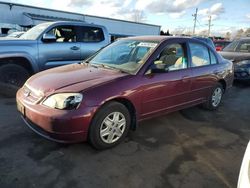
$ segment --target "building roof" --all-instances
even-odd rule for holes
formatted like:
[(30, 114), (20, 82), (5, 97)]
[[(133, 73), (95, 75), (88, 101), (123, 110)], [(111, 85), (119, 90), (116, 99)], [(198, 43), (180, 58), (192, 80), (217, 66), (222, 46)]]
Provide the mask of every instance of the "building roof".
[(40, 20), (53, 21), (61, 20), (64, 21), (83, 21), (81, 20), (73, 19), (61, 17), (56, 17), (52, 16), (42, 15), (30, 13), (24, 12), (23, 14), (28, 17), (36, 20)]
[(32, 8), (37, 9), (50, 11), (64, 13), (77, 15), (82, 16), (87, 16), (97, 18), (107, 19), (116, 21), (132, 23), (137, 24), (146, 25), (150, 26), (161, 27), (160, 25), (149, 24), (145, 23), (136, 22), (124, 20), (117, 19), (105, 17), (96, 16), (92, 15), (82, 14), (73, 12), (57, 10), (53, 9), (39, 7), (27, 5), (17, 3), (1, 2), (0, 3), (1, 4), (5, 4), (10, 6), (10, 10), (13, 6), (18, 6)]

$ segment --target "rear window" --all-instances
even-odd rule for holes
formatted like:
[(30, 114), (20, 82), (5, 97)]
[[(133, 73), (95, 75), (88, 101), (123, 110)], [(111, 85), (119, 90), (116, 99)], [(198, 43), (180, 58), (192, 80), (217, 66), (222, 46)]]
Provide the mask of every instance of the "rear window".
[(191, 67), (196, 67), (208, 65), (210, 64), (210, 57), (207, 47), (203, 45), (195, 43), (190, 43), (190, 48), (192, 60)]
[(235, 51), (235, 50), (239, 43), (239, 41), (234, 41), (232, 42), (226, 46), (223, 50), (224, 51)]
[(81, 34), (80, 35), (80, 41), (83, 42), (100, 42), (104, 40), (104, 34), (102, 29), (97, 27), (91, 27), (85, 26), (81, 26), (80, 29)]

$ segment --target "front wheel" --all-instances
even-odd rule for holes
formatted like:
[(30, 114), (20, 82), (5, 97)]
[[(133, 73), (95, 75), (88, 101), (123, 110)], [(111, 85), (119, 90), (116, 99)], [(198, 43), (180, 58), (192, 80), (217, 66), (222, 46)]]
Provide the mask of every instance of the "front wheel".
[(21, 87), (29, 77), (30, 75), (28, 71), (26, 69), (19, 65), (13, 64), (7, 64), (0, 66), (0, 82), (14, 86), (19, 87)]
[(218, 83), (213, 89), (209, 97), (207, 102), (203, 105), (206, 109), (211, 110), (216, 110), (219, 106), (221, 102), (223, 96), (224, 90), (222, 84)]
[(96, 148), (97, 149), (106, 149), (114, 146), (118, 144), (123, 141), (127, 134), (129, 130), (131, 119), (128, 109), (122, 104), (117, 102), (110, 102), (102, 107), (95, 115), (89, 129), (89, 140), (92, 146)]
[(13, 64), (5, 64), (0, 66), (0, 94), (1, 94), (8, 97), (15, 97), (17, 91), (25, 82), (29, 77), (30, 75), (28, 71), (23, 67), (19, 65)]

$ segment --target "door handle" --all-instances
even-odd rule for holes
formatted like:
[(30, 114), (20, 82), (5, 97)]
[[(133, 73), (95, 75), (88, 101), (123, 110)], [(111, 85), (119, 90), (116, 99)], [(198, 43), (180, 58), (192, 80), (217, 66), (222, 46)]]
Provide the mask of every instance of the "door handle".
[(182, 82), (187, 83), (185, 82), (189, 82), (189, 80), (187, 80), (191, 77), (189, 75), (186, 75), (182, 76)]
[(76, 46), (74, 46), (69, 49), (73, 50), (79, 50), (80, 48)]
[(191, 76), (187, 75), (185, 75), (181, 77), (183, 78), (181, 79), (187, 79)]

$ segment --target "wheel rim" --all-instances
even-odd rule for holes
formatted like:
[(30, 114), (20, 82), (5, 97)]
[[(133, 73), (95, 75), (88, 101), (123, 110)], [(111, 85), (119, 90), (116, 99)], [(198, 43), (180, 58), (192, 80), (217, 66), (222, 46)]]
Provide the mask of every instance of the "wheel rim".
[(100, 136), (103, 142), (110, 144), (115, 142), (121, 138), (125, 130), (126, 126), (126, 121), (125, 117), (122, 113), (118, 112), (114, 112), (112, 113), (111, 113), (107, 116), (106, 116), (102, 122), (100, 129)]
[(212, 104), (215, 108), (216, 107), (220, 104), (222, 96), (222, 89), (218, 87), (218, 88), (215, 89), (212, 96)]

